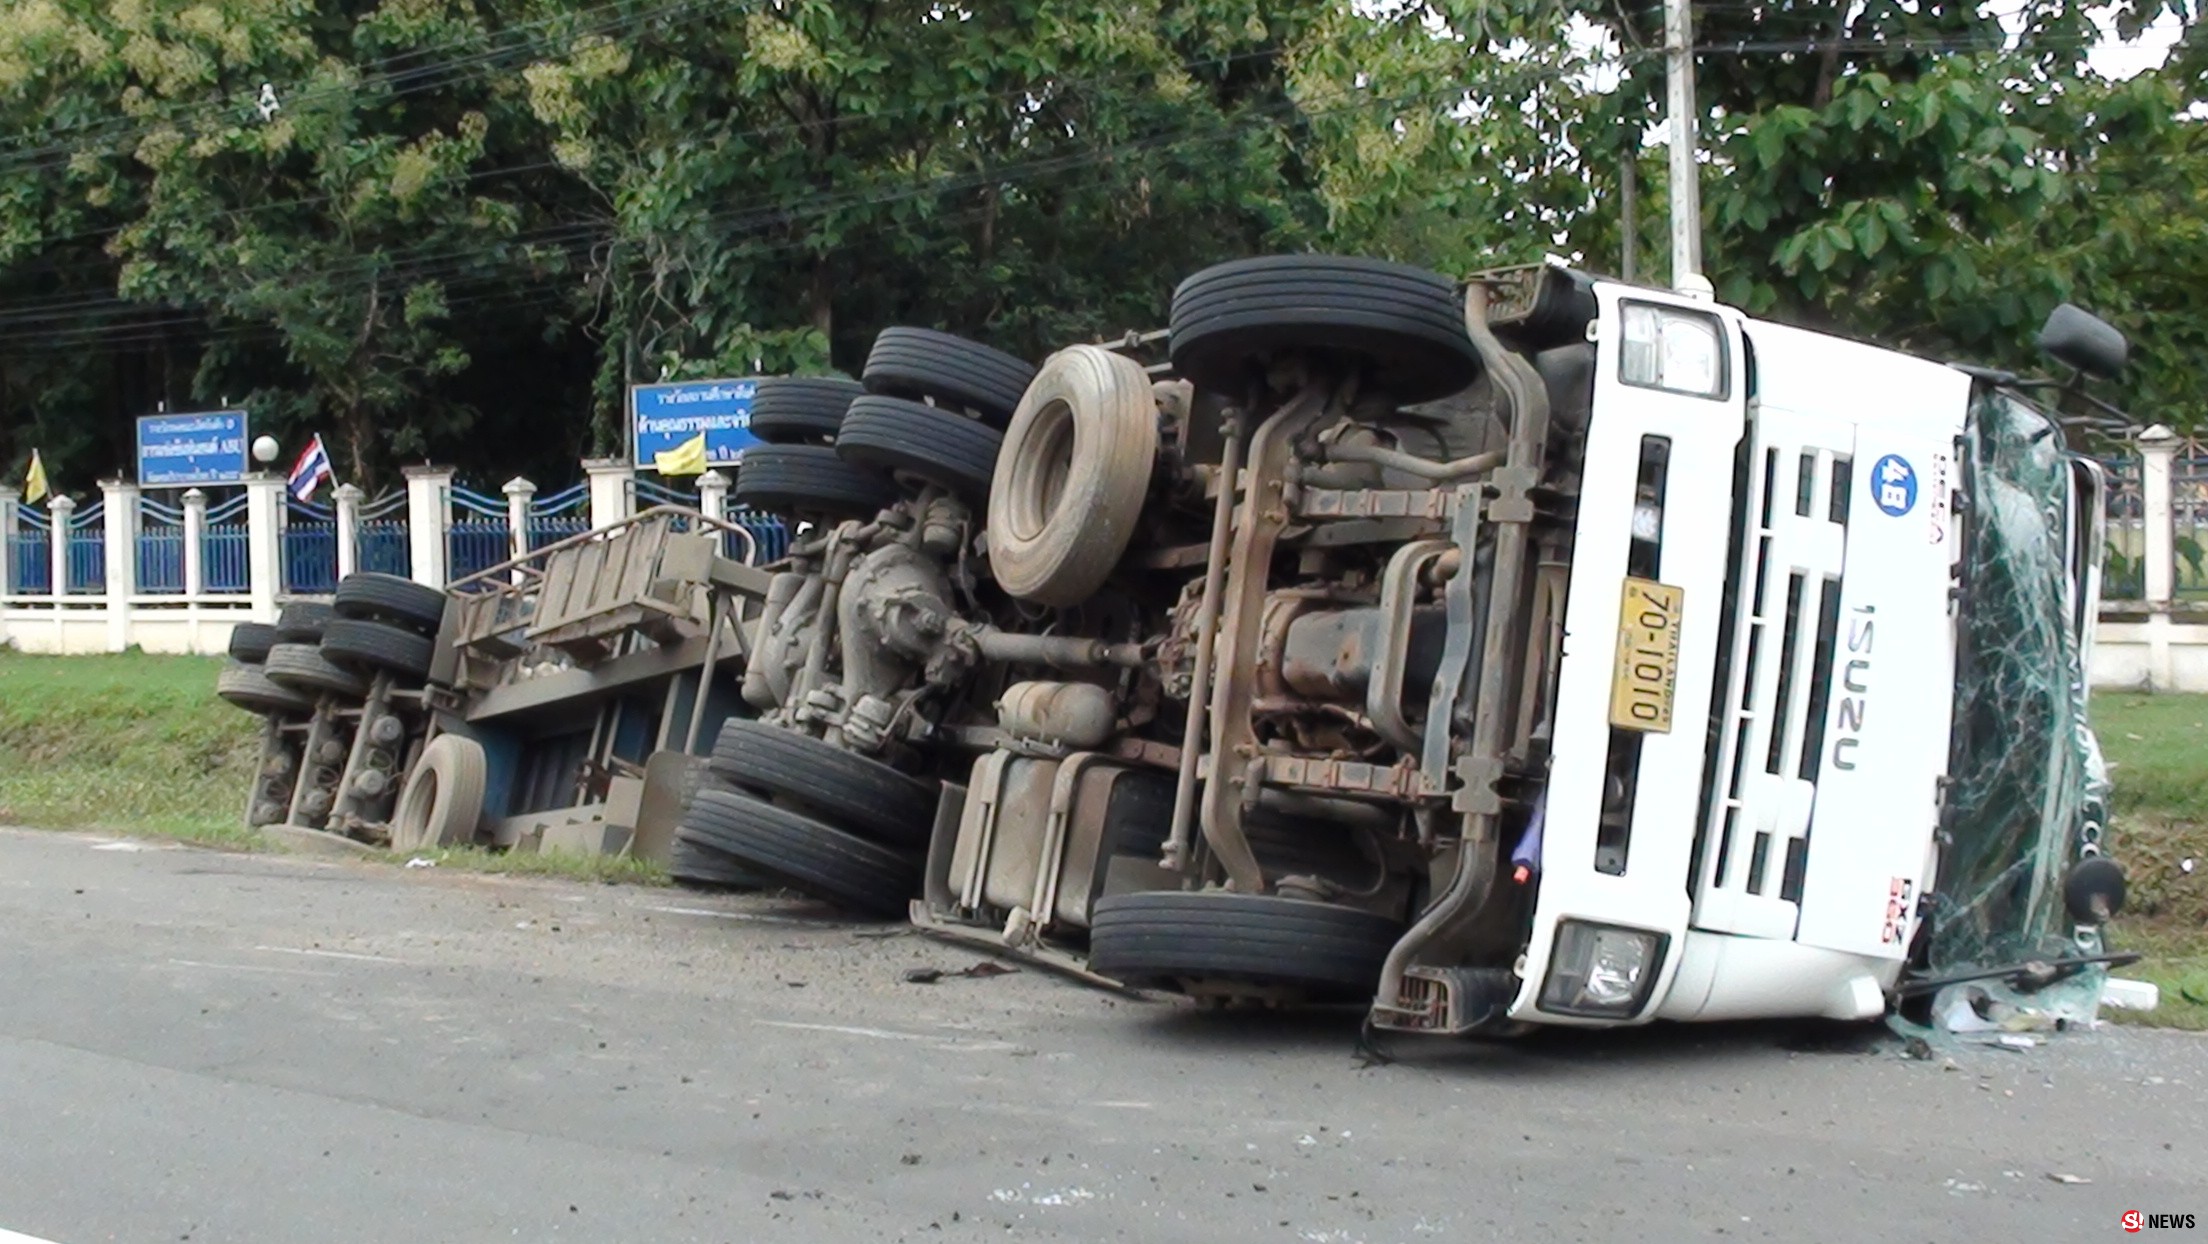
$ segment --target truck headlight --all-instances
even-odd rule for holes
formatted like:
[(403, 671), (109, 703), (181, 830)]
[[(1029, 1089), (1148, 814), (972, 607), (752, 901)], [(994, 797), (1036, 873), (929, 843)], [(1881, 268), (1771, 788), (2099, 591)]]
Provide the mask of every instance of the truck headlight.
[(1572, 920), (1560, 921), (1539, 1005), (1541, 1010), (1558, 1014), (1611, 1019), (1629, 1018), (1642, 1010), (1657, 979), (1669, 937), (1657, 932)]
[(1620, 356), (1620, 379), (1626, 384), (1715, 399), (1725, 398), (1728, 384), (1724, 339), (1719, 320), (1707, 314), (1654, 305), (1628, 302), (1622, 305), (1622, 336)]

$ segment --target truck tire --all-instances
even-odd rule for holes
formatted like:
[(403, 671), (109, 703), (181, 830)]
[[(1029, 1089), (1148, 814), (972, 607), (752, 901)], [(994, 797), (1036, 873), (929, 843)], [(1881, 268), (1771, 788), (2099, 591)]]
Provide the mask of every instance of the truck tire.
[(339, 617), (357, 620), (386, 622), (429, 636), (435, 636), (442, 624), (448, 597), (442, 591), (398, 576), (371, 572), (359, 572), (347, 577), (337, 585), (334, 597), (334, 611)]
[(226, 665), (217, 678), (218, 698), (237, 707), (257, 714), (277, 716), (303, 716), (312, 712), (315, 706), (313, 699), (273, 682), (259, 666), (235, 662)]
[(483, 814), (487, 783), (487, 759), (479, 742), (461, 735), (442, 734), (425, 746), (403, 785), (394, 810), (391, 826), (391, 849), (400, 853), (435, 847), (467, 844), (474, 839)]
[(334, 615), (331, 605), (311, 601), (295, 601), (283, 607), (273, 628), (276, 644), (300, 644), (311, 645), (319, 643), (324, 628)]
[(855, 381), (830, 377), (784, 377), (759, 381), (750, 413), (750, 431), (763, 444), (831, 445), (850, 402), (866, 392), (863, 385)]
[(1312, 1001), (1351, 1001), (1371, 998), (1388, 954), (1403, 931), (1399, 922), (1352, 908), (1288, 898), (1230, 893), (1161, 891), (1109, 896), (1096, 903), (1091, 930), (1089, 968), (1131, 986), (1175, 988), (1192, 979), (1298, 990)]
[(259, 623), (239, 623), (233, 627), (227, 646), (228, 656), (242, 664), (257, 665), (265, 661), (269, 651), (277, 641), (275, 627)]
[(733, 857), (691, 838), (678, 830), (671, 846), (668, 863), (669, 877), (679, 884), (697, 888), (726, 889), (760, 889), (763, 885), (761, 878), (746, 869)]
[(1231, 261), (1204, 270), (1184, 280), (1173, 294), (1170, 316), (1170, 355), (1181, 376), (1236, 401), (1243, 398), (1271, 358), (1286, 353), (1316, 353), (1363, 365), (1369, 383), (1401, 405), (1430, 401), (1464, 389), (1480, 373), (1481, 365), (1464, 327), (1462, 305), (1452, 281), (1423, 269), (1378, 260), (1317, 255), (1279, 255)]
[(886, 472), (906, 474), (945, 487), (970, 502), (986, 503), (1004, 436), (992, 427), (948, 410), (898, 398), (870, 395), (854, 401), (837, 436), (836, 452), (847, 461)]
[(1077, 345), (1053, 354), (1038, 373), (1012, 419), (990, 486), (986, 527), (991, 575), (1011, 596), (1060, 608), (1080, 603), (1100, 588), (1125, 552), (1143, 508), (1159, 444), (1157, 407), (1146, 369), (1129, 358), (1095, 346)]
[(897, 493), (891, 482), (879, 473), (841, 459), (833, 448), (805, 445), (763, 445), (748, 449), (738, 469), (731, 496), (739, 506), (778, 515), (832, 520), (870, 518), (896, 501)]
[(269, 679), (278, 685), (306, 695), (331, 694), (350, 699), (364, 699), (368, 689), (367, 682), (355, 674), (332, 663), (321, 655), (318, 645), (307, 643), (280, 643), (272, 648), (263, 668)]
[(334, 665), (364, 674), (384, 672), (409, 683), (419, 683), (427, 678), (433, 659), (434, 645), (431, 639), (389, 623), (340, 617), (327, 625), (318, 651)]
[(684, 820), (682, 834), (694, 844), (732, 856), (748, 870), (806, 894), (858, 912), (888, 916), (903, 916), (919, 886), (922, 868), (918, 858), (837, 830), (789, 809), (777, 807), (741, 793), (707, 789), (699, 792)]
[(877, 335), (861, 375), (868, 393), (930, 401), (971, 410), (994, 427), (1003, 428), (1035, 374), (1034, 367), (1012, 355), (952, 334), (919, 327), (888, 327)]
[(733, 718), (726, 722), (715, 744), (710, 764), (712, 774), (723, 781), (790, 800), (827, 821), (891, 846), (926, 847), (932, 832), (938, 797), (937, 784), (912, 777), (878, 761), (842, 749), (798, 732), (751, 719)]

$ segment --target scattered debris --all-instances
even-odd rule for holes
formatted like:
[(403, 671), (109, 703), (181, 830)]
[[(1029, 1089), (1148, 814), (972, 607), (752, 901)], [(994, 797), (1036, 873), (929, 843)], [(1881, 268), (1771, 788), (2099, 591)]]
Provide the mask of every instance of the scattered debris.
[(430, 858), (417, 856), (408, 860), (404, 866), (408, 869), (415, 869), (434, 868), (438, 866), (438, 862)]
[(983, 979), (1015, 973), (1018, 970), (994, 961), (981, 961), (962, 970), (954, 971), (931, 967), (909, 969), (902, 975), (905, 983), (924, 984), (933, 984), (949, 978)]
[(2090, 1185), (2093, 1181), (2088, 1178), (2066, 1173), (2049, 1173), (2046, 1177), (2049, 1181), (2065, 1185)]

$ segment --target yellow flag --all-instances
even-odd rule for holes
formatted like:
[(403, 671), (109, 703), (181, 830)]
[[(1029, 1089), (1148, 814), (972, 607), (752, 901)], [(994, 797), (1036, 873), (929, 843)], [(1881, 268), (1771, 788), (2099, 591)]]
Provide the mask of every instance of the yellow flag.
[(34, 505), (48, 494), (48, 484), (45, 471), (38, 451), (34, 449), (30, 459), (24, 490), (23, 501)]
[(655, 454), (655, 470), (663, 476), (691, 476), (704, 474), (708, 467), (706, 434), (701, 431), (696, 437), (679, 445), (675, 449)]

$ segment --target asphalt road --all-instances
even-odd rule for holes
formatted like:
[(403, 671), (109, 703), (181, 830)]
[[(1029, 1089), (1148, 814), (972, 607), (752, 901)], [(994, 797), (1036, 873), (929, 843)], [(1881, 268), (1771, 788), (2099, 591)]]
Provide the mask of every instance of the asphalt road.
[(777, 898), (499, 879), (0, 830), (0, 1241), (684, 1241), (1065, 1240), (1361, 1242), (1486, 1240), (2097, 1240), (2122, 1238), (2122, 1211), (2191, 1213), (2208, 1228), (2208, 1040), (2133, 1029), (2077, 1035), (2028, 1053), (1968, 1049), (1947, 1061), (1910, 1061), (1874, 1030), (1677, 1029), (1528, 1043), (1413, 1045), (1392, 1065), (1361, 1066), (1347, 1017), (1219, 1016), (1113, 998), (1035, 972), (907, 985), (908, 967), (964, 968), (977, 956)]

